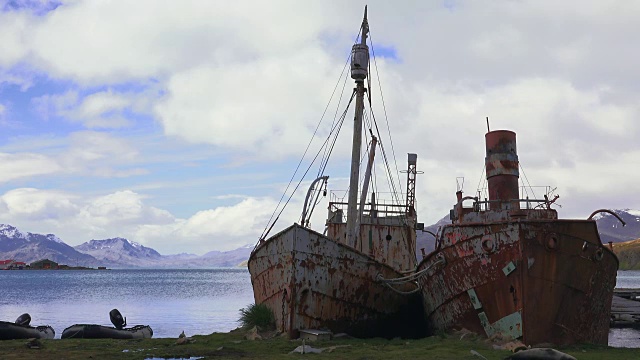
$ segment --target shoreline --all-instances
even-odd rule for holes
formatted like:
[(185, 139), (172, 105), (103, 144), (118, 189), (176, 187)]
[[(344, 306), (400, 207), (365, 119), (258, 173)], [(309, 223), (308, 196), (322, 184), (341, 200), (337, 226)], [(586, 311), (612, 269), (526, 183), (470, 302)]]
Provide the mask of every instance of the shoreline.
[[(126, 340), (102, 339), (65, 339), (39, 340), (34, 343), (26, 339), (0, 341), (0, 353), (4, 359), (47, 358), (62, 358), (71, 360), (88, 359), (146, 359), (150, 358), (253, 359), (292, 359), (291, 352), (302, 344), (302, 340), (289, 340), (278, 335), (265, 340), (246, 340), (247, 330), (237, 329), (230, 332), (188, 337), (189, 341), (180, 341), (176, 338), (165, 338)], [(378, 338), (366, 339), (347, 338), (305, 343), (316, 349), (325, 349), (322, 353), (302, 356), (312, 356), (319, 359), (408, 359), (423, 358), (446, 359), (481, 359), (472, 354), (472, 350), (489, 359), (503, 359), (514, 353), (507, 350), (495, 349), (487, 339), (471, 334), (461, 336), (457, 333), (438, 335), (420, 339), (402, 339), (398, 338), (390, 340)], [(602, 345), (585, 344), (554, 348), (582, 360), (597, 359), (637, 359), (640, 353), (640, 349), (630, 348), (614, 348)]]

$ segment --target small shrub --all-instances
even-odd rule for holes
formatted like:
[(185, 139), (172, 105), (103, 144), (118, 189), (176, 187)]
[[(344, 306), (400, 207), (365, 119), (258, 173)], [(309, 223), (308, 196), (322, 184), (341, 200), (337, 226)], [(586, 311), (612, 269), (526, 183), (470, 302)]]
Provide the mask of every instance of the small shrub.
[(275, 320), (273, 312), (264, 304), (252, 304), (244, 308), (240, 309), (240, 317), (239, 321), (244, 328), (248, 328), (252, 327), (257, 326), (264, 330), (271, 329), (275, 329)]

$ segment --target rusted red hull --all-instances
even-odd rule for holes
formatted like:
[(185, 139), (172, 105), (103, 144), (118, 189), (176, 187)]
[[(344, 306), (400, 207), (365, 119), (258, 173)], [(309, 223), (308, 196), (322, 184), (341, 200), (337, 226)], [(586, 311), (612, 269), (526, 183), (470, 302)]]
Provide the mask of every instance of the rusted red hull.
[(378, 274), (386, 278), (393, 278), (401, 276), (398, 272), (367, 255), (313, 231), (294, 224), (258, 246), (251, 255), (248, 265), (251, 276), (256, 303), (266, 304), (274, 313), (278, 329), (296, 338), (300, 329), (326, 328), (336, 332), (345, 332), (357, 336), (383, 336), (387, 333), (399, 336), (410, 324), (402, 323), (410, 309), (413, 297), (398, 294), (375, 280)]
[(425, 269), (444, 255), (445, 263), (434, 267), (420, 279), (426, 318), (433, 331), (462, 327), (489, 336), (499, 333), (522, 340), (525, 344), (532, 345), (543, 343), (563, 344), (584, 343), (607, 344), (613, 290), (615, 286), (618, 261), (615, 255), (601, 244), (595, 221), (544, 219), (545, 213), (553, 215), (553, 210), (539, 211), (539, 219), (508, 219), (501, 221), (462, 222), (445, 226), (440, 235), (438, 249), (419, 264), (418, 270)]

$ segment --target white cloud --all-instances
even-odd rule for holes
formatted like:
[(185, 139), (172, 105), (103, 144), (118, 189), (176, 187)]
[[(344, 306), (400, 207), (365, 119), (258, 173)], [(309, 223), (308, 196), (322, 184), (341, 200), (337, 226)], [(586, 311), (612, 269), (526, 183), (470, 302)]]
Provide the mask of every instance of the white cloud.
[(187, 219), (177, 219), (172, 225), (142, 225), (134, 235), (137, 241), (164, 249), (170, 249), (174, 252), (195, 251), (202, 253), (215, 249), (220, 250), (231, 250), (257, 241), (276, 204), (273, 200), (266, 198), (252, 198), (248, 197), (234, 205), (218, 207), (213, 209), (199, 211)]
[(126, 92), (119, 93), (111, 90), (97, 92), (81, 97), (77, 90), (70, 90), (64, 93), (43, 95), (31, 100), (35, 110), (44, 120), (49, 120), (55, 117), (60, 117), (72, 122), (82, 123), (86, 127), (90, 129), (100, 128), (105, 129), (114, 129), (132, 126), (132, 120), (126, 117), (125, 110), (133, 110), (140, 113), (150, 112), (148, 101), (149, 92), (138, 93)]
[[(231, 61), (258, 51), (268, 51), (274, 53), (306, 39), (307, 34), (315, 31), (320, 21), (311, 14), (322, 12), (317, 4), (306, 4), (304, 13), (310, 13), (302, 17), (296, 2), (284, 1), (267, 5), (247, 2), (222, 2), (181, 1), (178, 9), (175, 4), (141, 0), (134, 2), (80, 2), (63, 5), (43, 18), (28, 18), (33, 26), (25, 26), (17, 29), (8, 27), (10, 39), (25, 38), (24, 46), (15, 50), (16, 54), (7, 58), (7, 62), (14, 61), (30, 49), (34, 56), (30, 61), (57, 77), (69, 77), (85, 83), (111, 83), (153, 76), (161, 76), (177, 69), (182, 69), (206, 63)], [(282, 16), (286, 21), (273, 21)], [(66, 39), (52, 43), (51, 39)], [(298, 29), (291, 32), (291, 27)]]
[(43, 119), (48, 120), (56, 116), (66, 115), (70, 113), (72, 108), (76, 106), (79, 100), (79, 93), (75, 90), (70, 90), (59, 94), (49, 94), (34, 98), (30, 101), (35, 110)]
[[(113, 136), (107, 133), (94, 131), (83, 131), (72, 133), (69, 137), (69, 150), (65, 158), (78, 158), (83, 160), (92, 161), (98, 160), (107, 161), (114, 158), (120, 161), (125, 160), (130, 161), (135, 159), (138, 154), (137, 149), (125, 139)], [(72, 164), (76, 161), (70, 161)]]
[(0, 197), (0, 202), (8, 211), (0, 215), (1, 221), (24, 229), (31, 232), (54, 233), (71, 245), (76, 245), (94, 238), (103, 238), (130, 235), (139, 223), (149, 224), (168, 223), (173, 221), (173, 217), (166, 211), (143, 204), (143, 197), (139, 194), (129, 191), (121, 191), (93, 198), (89, 198), (62, 191), (27, 188), (20, 188), (9, 191)]
[[(404, 152), (417, 152), (424, 175), (418, 178), (418, 206), (425, 223), (442, 218), (454, 200), (456, 176), (466, 176), (466, 191), (473, 194), (484, 160), (485, 115), (490, 117), (492, 129), (505, 128), (516, 131), (521, 162), (531, 183), (558, 186), (564, 204), (564, 215), (581, 215), (588, 207), (582, 199), (628, 201), (620, 207), (640, 207), (633, 180), (639, 178), (637, 159), (639, 81), (636, 60), (640, 55), (633, 36), (639, 29), (640, 4), (633, 2), (584, 1), (548, 2), (535, 1), (457, 2), (449, 9), (440, 2), (418, 2), (399, 7), (395, 3), (373, 1), (368, 9), (375, 48), (392, 47), (398, 59), (377, 59), (399, 167), (404, 168)], [(60, 116), (90, 128), (114, 128), (133, 124), (126, 112), (152, 113), (165, 135), (190, 143), (213, 144), (218, 151), (230, 151), (252, 165), (299, 155), (303, 151), (330, 94), (361, 19), (362, 3), (299, 2), (210, 2), (180, 1), (180, 5), (143, 1), (79, 2), (63, 6), (41, 18), (22, 13), (0, 13), (0, 71), (20, 66), (41, 72), (49, 78), (72, 82), (75, 90), (34, 100), (43, 114)], [(125, 176), (144, 172), (137, 144), (95, 132), (84, 132), (69, 137), (70, 145), (54, 154), (29, 151), (3, 155), (14, 171), (3, 180), (66, 173), (97, 176)], [(226, 247), (242, 242), (254, 226), (246, 214), (264, 214), (273, 202), (258, 194), (226, 208), (202, 210), (190, 218), (147, 224), (142, 219), (133, 235), (168, 246), (174, 240), (192, 239), (197, 246), (227, 238)], [(110, 210), (106, 203), (88, 215), (100, 227), (115, 215), (140, 210), (140, 218), (153, 217), (133, 194), (121, 194), (130, 208)], [(376, 88), (373, 93), (379, 125), (385, 133), (382, 105)], [(349, 120), (341, 144), (337, 154), (348, 153)], [(150, 90), (136, 94), (115, 85), (134, 84)], [(613, 176), (629, 186), (610, 186)], [(346, 175), (336, 170), (331, 179)], [(159, 175), (158, 184), (168, 183)]]
[(22, 178), (47, 175), (62, 171), (62, 167), (51, 158), (47, 156), (39, 154), (29, 153), (10, 154), (8, 153), (0, 153), (0, 183)]
[(234, 205), (199, 211), (187, 219), (177, 218), (167, 211), (145, 204), (145, 196), (129, 190), (118, 191), (113, 193), (91, 198), (67, 192), (29, 188), (19, 188), (8, 192), (0, 196), (0, 208), (6, 209), (0, 216), (0, 222), (8, 223), (30, 232), (54, 233), (67, 243), (73, 246), (89, 240), (120, 236), (154, 248), (165, 254), (175, 253), (185, 251), (203, 253), (216, 249), (229, 250), (257, 241), (276, 203), (268, 198), (256, 198), (246, 197)]
[(68, 220), (69, 216), (73, 216), (78, 210), (78, 206), (74, 202), (78, 200), (74, 196), (58, 191), (45, 191), (33, 188), (19, 188), (10, 191), (1, 196), (0, 200), (6, 207), (9, 212), (2, 217), (18, 220), (21, 219), (27, 219), (32, 222), (55, 222)]
[(24, 58), (28, 54), (30, 49), (25, 43), (24, 35), (26, 35), (34, 21), (32, 17), (24, 13), (12, 13), (0, 12), (0, 44), (2, 44), (2, 50), (0, 53), (0, 68), (6, 67), (7, 68), (12, 66)]
[[(29, 139), (31, 138), (19, 137), (16, 141), (32, 143), (28, 148), (20, 146), (15, 147), (16, 152), (0, 152), (0, 183), (12, 181), (19, 179), (37, 179), (43, 176), (66, 176), (70, 175), (81, 176), (116, 177), (125, 177), (146, 174), (147, 170), (137, 165), (139, 161), (139, 151), (126, 140), (113, 136), (107, 133), (91, 131), (81, 131), (69, 134), (63, 141), (45, 138), (42, 145), (34, 142), (39, 142), (40, 138)], [(29, 148), (41, 151), (39, 152), (28, 152)], [(12, 149), (11, 145), (6, 147)]]
[(137, 225), (141, 222), (145, 224), (161, 224), (173, 221), (173, 216), (167, 211), (148, 206), (143, 203), (144, 197), (130, 190), (125, 190), (99, 197), (94, 199), (82, 209), (79, 218), (92, 225), (101, 227), (103, 230), (131, 225)]
[(89, 128), (102, 127), (123, 127), (129, 125), (129, 121), (118, 115), (108, 115), (112, 113), (120, 114), (125, 109), (132, 105), (132, 99), (126, 97), (122, 94), (116, 94), (111, 91), (106, 91), (92, 94), (84, 98), (82, 103), (77, 110), (77, 114), (74, 115), (75, 118), (84, 119), (85, 123)]
[[(287, 61), (276, 59), (255, 63), (230, 65), (218, 68), (203, 67), (176, 74), (169, 81), (166, 95), (156, 107), (156, 113), (168, 135), (178, 136), (192, 142), (211, 143), (222, 147), (247, 151), (259, 156), (274, 159), (284, 155), (299, 154), (310, 138), (320, 116), (317, 110), (322, 109), (333, 84), (326, 83), (325, 79), (331, 73), (331, 60), (324, 54), (315, 50), (298, 48)], [(306, 66), (317, 66), (314, 72), (306, 71)], [(301, 96), (309, 97), (299, 102)], [(238, 87), (239, 83), (247, 86)]]

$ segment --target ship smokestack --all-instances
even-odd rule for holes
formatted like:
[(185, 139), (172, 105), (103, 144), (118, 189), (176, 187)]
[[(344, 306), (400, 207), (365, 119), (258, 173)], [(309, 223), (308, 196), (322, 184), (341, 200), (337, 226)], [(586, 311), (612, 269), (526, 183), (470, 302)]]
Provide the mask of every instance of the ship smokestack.
[(519, 201), (511, 201), (519, 199), (519, 189), (518, 185), (519, 173), (519, 165), (516, 147), (516, 133), (506, 130), (489, 131), (485, 136), (486, 140), (486, 158), (485, 158), (489, 197), (491, 210), (512, 209), (519, 209)]

